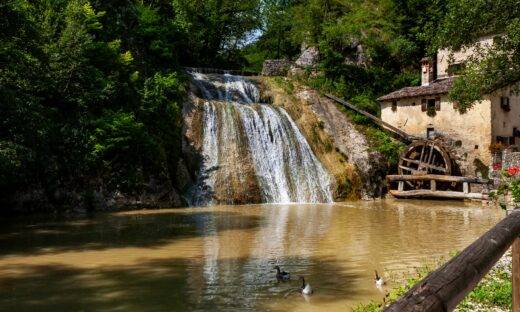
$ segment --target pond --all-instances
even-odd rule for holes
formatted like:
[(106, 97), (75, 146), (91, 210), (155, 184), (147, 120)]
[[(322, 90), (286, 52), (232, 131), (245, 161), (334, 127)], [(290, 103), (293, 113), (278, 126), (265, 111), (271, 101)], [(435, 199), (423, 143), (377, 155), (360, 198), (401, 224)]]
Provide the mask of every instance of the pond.
[[(259, 205), (149, 210), (100, 214), (89, 217), (3, 220), (0, 231), (0, 309), (6, 311), (224, 311), (228, 310), (295, 311), (345, 311), (358, 304), (372, 300), (382, 301), (385, 291), (374, 287), (374, 270), (378, 270), (386, 278), (401, 278), (416, 267), (462, 249), (504, 217), (503, 211), (475, 204), (452, 202), (383, 200), (370, 202), (351, 202), (326, 205)], [(303, 276), (314, 287), (315, 295), (305, 298), (298, 293), (298, 276)], [(275, 264), (292, 274), (289, 282), (277, 282), (274, 269)]]

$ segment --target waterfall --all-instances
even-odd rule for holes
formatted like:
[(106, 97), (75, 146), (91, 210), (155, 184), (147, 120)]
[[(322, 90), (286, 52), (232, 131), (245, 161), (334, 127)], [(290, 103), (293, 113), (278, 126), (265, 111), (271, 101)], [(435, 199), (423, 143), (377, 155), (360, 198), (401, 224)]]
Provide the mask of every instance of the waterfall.
[(199, 181), (190, 193), (191, 205), (203, 205), (221, 203), (237, 204), (252, 203), (307, 203), (332, 202), (331, 185), (331, 178), (312, 151), (308, 143), (295, 123), (284, 109), (260, 103), (260, 91), (253, 81), (241, 76), (208, 74), (192, 72), (193, 82), (204, 102), (201, 120), (201, 153), (203, 158), (199, 175)]

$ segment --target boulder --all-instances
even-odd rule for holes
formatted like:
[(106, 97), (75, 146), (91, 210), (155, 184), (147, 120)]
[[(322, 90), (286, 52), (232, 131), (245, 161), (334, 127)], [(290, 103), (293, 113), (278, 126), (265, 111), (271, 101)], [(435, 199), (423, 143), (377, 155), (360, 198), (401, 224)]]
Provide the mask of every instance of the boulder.
[(276, 59), (274, 60), (265, 60), (263, 65), (262, 74), (264, 76), (286, 76), (288, 71), (291, 66), (291, 62), (289, 60), (285, 59)]
[(304, 50), (303, 50), (300, 56), (296, 61), (295, 63), (297, 67), (304, 68), (314, 68), (318, 63), (320, 58), (320, 54), (318, 49), (315, 47), (309, 47)]

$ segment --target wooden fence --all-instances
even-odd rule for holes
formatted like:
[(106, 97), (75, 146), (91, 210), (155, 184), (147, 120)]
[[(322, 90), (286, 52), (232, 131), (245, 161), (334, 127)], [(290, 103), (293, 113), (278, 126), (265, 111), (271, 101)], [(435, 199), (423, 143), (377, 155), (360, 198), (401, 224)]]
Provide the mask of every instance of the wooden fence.
[(196, 72), (206, 74), (227, 74), (241, 76), (258, 76), (259, 74), (255, 72), (244, 71), (240, 70), (228, 70), (213, 68), (200, 68), (188, 67), (184, 67), (184, 70), (188, 72)]
[(512, 273), (513, 289), (513, 312), (520, 312), (520, 209), (512, 212), (503, 220), (469, 246), (457, 256), (429, 275), (417, 284), (397, 301), (383, 311), (388, 312), (398, 312), (421, 311), (427, 312), (452, 311), (489, 271), (508, 249), (513, 245), (513, 269)]
[[(489, 196), (487, 194), (471, 192), (471, 184), (477, 184), (486, 185), (490, 181), (484, 179), (467, 177), (443, 175), (424, 174), (420, 175), (389, 175), (386, 177), (389, 184), (398, 182), (398, 190), (390, 189), (389, 193), (397, 198), (438, 198), (461, 199), (487, 200)], [(450, 191), (437, 189), (437, 183), (443, 183), (462, 184), (462, 191)], [(419, 189), (405, 190), (405, 182), (409, 183), (414, 182), (429, 182), (429, 189)]]

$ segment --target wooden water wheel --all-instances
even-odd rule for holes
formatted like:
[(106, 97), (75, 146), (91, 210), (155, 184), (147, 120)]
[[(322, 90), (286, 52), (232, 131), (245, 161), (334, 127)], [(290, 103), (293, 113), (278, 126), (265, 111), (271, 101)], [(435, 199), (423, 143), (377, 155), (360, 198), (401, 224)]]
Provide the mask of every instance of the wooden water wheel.
[(448, 175), (452, 175), (452, 161), (448, 152), (444, 147), (435, 141), (425, 140), (417, 140), (412, 143), (400, 157), (398, 171), (400, 175), (418, 175), (425, 174)]

